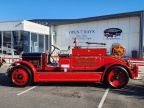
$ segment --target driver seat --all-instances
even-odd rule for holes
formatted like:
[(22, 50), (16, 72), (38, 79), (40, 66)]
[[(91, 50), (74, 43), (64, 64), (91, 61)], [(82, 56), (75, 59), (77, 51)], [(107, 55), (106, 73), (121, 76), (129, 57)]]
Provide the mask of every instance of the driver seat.
[(71, 55), (67, 54), (58, 54), (59, 57), (69, 57)]

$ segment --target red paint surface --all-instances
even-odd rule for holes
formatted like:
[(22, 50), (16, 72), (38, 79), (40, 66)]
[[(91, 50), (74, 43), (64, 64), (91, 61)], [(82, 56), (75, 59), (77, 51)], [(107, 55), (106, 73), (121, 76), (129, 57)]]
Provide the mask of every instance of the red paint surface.
[(25, 64), (29, 66), (31, 68), (33, 73), (35, 73), (37, 71), (35, 67), (33, 66), (34, 65), (27, 61), (18, 61), (13, 63), (9, 66), (13, 66), (17, 64)]
[(40, 73), (36, 73), (34, 79), (34, 81), (38, 82), (41, 81), (93, 81), (100, 82), (101, 80), (102, 73), (90, 72), (86, 73), (88, 72), (50, 72), (46, 73), (38, 72)]
[(106, 49), (72, 49), (72, 55), (106, 55)]

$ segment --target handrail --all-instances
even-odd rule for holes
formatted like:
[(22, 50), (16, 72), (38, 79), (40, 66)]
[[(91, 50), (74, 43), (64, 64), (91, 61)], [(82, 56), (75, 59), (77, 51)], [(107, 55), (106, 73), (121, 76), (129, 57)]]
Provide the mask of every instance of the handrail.
[(144, 61), (144, 59), (134, 58), (126, 58), (124, 59), (129, 60), (140, 61)]

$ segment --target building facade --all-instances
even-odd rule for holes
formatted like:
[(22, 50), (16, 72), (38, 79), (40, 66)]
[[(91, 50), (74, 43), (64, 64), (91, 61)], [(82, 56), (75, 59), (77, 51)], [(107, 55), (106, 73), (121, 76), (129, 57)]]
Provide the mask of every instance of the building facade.
[[(3, 50), (7, 48), (11, 45), (13, 50), (16, 53), (14, 54), (18, 54), (22, 51), (27, 52), (43, 52), (47, 50), (52, 50), (51, 44), (52, 45), (54, 45), (58, 47), (62, 50), (67, 50), (68, 46), (74, 46), (73, 42), (75, 37), (78, 38), (79, 44), (77, 45), (81, 46), (85, 46), (87, 45), (83, 42), (93, 42), (106, 43), (107, 53), (111, 53), (111, 47), (114, 45), (121, 45), (125, 47), (126, 48), (126, 52), (125, 57), (127, 57), (131, 58), (132, 56), (132, 51), (137, 51), (137, 57), (139, 58), (143, 58), (143, 46), (144, 46), (143, 42), (144, 31), (143, 33), (144, 25), (144, 11), (136, 11), (138, 12), (133, 12), (125, 13), (110, 15), (96, 17), (77, 19), (38, 19), (26, 21), (1, 22), (0, 23), (0, 30), (1, 54), (8, 54), (7, 50)], [(92, 45), (95, 47), (99, 47), (100, 46)]]
[(1, 55), (5, 54), (6, 55), (10, 55), (14, 52), (15, 55), (19, 55), (22, 52), (42, 52), (46, 50), (48, 50), (48, 44), (50, 40), (49, 35), (49, 27), (37, 24), (29, 21), (22, 20), (20, 21), (12, 21), (0, 22), (0, 53)]
[[(85, 42), (89, 41), (94, 42), (102, 42), (106, 43), (107, 52), (109, 53), (111, 49), (112, 45), (120, 45), (125, 46), (126, 50), (125, 58), (126, 57), (132, 58), (132, 51), (137, 51), (137, 57), (139, 58), (143, 58), (143, 41), (144, 31), (143, 33), (144, 25), (144, 11), (136, 11), (138, 12), (133, 12), (125, 13), (110, 15), (95, 17), (78, 19), (54, 20), (43, 20), (39, 19), (35, 20), (30, 20), (33, 22), (45, 25), (50, 27), (51, 31), (50, 35), (51, 35), (52, 40), (51, 42), (62, 49), (67, 49), (67, 46), (71, 45), (72, 47), (73, 45), (73, 41), (74, 37), (78, 37), (79, 42)], [(80, 46), (84, 46), (84, 44), (79, 44)], [(118, 31), (122, 31), (119, 34)]]

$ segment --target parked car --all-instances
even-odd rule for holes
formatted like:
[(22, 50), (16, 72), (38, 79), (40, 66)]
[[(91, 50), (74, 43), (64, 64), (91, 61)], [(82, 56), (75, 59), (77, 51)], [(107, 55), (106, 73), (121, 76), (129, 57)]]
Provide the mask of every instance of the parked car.
[[(3, 54), (12, 54), (12, 51), (14, 51), (14, 54), (17, 55), (18, 53), (16, 49), (12, 49), (11, 46), (11, 44), (5, 44), (7, 45), (3, 45)], [(2, 48), (0, 48), (0, 52), (2, 53)]]

